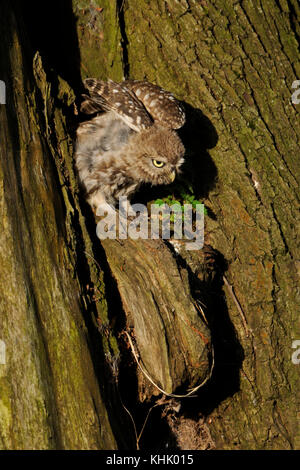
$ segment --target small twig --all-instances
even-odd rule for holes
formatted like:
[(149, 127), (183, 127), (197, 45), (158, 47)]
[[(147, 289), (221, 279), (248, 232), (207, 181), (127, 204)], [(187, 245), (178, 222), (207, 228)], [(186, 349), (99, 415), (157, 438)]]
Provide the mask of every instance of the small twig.
[(101, 269), (101, 268), (98, 262), (91, 254), (86, 251), (83, 252), (92, 259), (97, 265), (99, 269), (100, 271)]
[(140, 440), (144, 431), (146, 425), (150, 414), (153, 409), (154, 408), (158, 406), (164, 405), (164, 403), (157, 402), (149, 409), (143, 424), (140, 432), (138, 436), (135, 422), (132, 415), (128, 409), (124, 404), (121, 397), (121, 396), (120, 392), (119, 395), (122, 407), (123, 407), (128, 414), (132, 422), (134, 430), (134, 432), (136, 440), (136, 446), (137, 450), (140, 450), (139, 445)]
[(251, 329), (248, 326), (248, 324), (245, 315), (239, 302), (234, 292), (233, 288), (225, 276), (224, 274), (223, 276), (223, 280), (229, 292), (233, 299), (236, 306), (241, 317), (244, 329), (246, 333), (246, 336), (249, 337), (249, 333), (253, 334)]
[(202, 318), (207, 326), (208, 326), (208, 322), (203, 310), (201, 306), (201, 303), (206, 309), (207, 307), (204, 303), (199, 300), (197, 300), (194, 304), (196, 308), (199, 312), (201, 314)]
[(196, 397), (192, 394), (194, 393), (201, 387), (210, 379), (214, 365), (214, 351), (212, 348), (212, 365), (210, 373), (202, 383), (190, 390), (187, 394), (183, 395), (179, 395), (173, 394), (168, 393), (162, 389), (156, 384), (145, 370), (141, 365), (136, 353), (135, 350), (132, 340), (129, 334), (125, 331), (125, 333), (127, 336), (133, 355), (138, 366), (144, 375), (154, 386), (156, 388), (162, 393), (167, 396), (177, 398)]
[(159, 400), (149, 409), (143, 424), (140, 432), (137, 436), (137, 431), (135, 423), (131, 413), (130, 412), (124, 404), (122, 400), (121, 395), (120, 398), (121, 404), (125, 410), (128, 414), (133, 424), (136, 441), (136, 446), (137, 450), (140, 450), (139, 443), (147, 423), (151, 412), (155, 407), (159, 406), (163, 406), (166, 404), (160, 400)]
[(137, 450), (139, 450), (139, 442), (143, 433), (147, 422), (150, 414), (154, 407), (159, 406), (159, 403), (156, 403), (149, 409), (145, 420), (142, 427), (139, 435), (137, 439)]
[(135, 437), (136, 438), (136, 442), (137, 450), (141, 450), (139, 448), (139, 441), (141, 436), (141, 432), (139, 436), (137, 435), (137, 431), (135, 423), (131, 413), (130, 412), (124, 404), (120, 395), (119, 393), (121, 403), (123, 407), (128, 414), (133, 424)]

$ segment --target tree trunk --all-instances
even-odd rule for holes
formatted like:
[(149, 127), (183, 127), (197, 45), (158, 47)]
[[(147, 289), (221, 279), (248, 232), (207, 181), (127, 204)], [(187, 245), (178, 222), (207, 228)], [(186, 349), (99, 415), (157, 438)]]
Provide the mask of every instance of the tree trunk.
[[(0, 149), (2, 226), (0, 242), (1, 269), (0, 366), (0, 447), (6, 449), (99, 449), (134, 448), (141, 439), (134, 435), (132, 419), (139, 433), (148, 411), (154, 406), (141, 440), (141, 449), (167, 445), (187, 449), (299, 449), (297, 380), (300, 367), (292, 362), (292, 341), (300, 338), (299, 309), (299, 249), (297, 234), (299, 218), (298, 105), (291, 104), (292, 84), (300, 75), (298, 47), (300, 10), (296, 0), (226, 2), (222, 0), (203, 1), (67, 0), (50, 2), (45, 21), (39, 1), (0, 3), (1, 31), (0, 79), (6, 83), (6, 105), (1, 105)], [(132, 241), (107, 240), (101, 244), (96, 235), (95, 221), (80, 193), (74, 170), (72, 141), (77, 123), (75, 100), (81, 93), (81, 79), (90, 76), (120, 80), (124, 78), (147, 79), (173, 92), (186, 105), (187, 123), (180, 132), (187, 151), (183, 183), (207, 206), (205, 241), (215, 249), (190, 253), (181, 248), (177, 253), (160, 240)], [(166, 396), (184, 395), (201, 385), (193, 399)], [(214, 255), (210, 264), (207, 254)]]

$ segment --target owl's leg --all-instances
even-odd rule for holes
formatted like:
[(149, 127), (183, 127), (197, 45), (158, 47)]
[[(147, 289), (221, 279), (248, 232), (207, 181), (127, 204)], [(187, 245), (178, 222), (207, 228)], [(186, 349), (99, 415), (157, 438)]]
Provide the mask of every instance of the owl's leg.
[(106, 201), (105, 195), (100, 191), (96, 191), (98, 192), (93, 193), (92, 198), (90, 195), (88, 202), (90, 203), (94, 210), (95, 215), (101, 218), (97, 224), (96, 235), (101, 239), (109, 238), (113, 239), (117, 237), (117, 212), (115, 208)]
[(106, 211), (107, 213), (108, 214), (115, 215), (116, 211), (114, 207), (108, 203), (105, 196), (103, 192), (99, 191), (96, 191), (89, 195), (88, 200), (89, 203), (92, 207), (96, 215), (100, 216), (104, 216)]
[(109, 204), (105, 201), (97, 206), (95, 210), (95, 215), (100, 216), (102, 216), (101, 217), (105, 215), (107, 217), (111, 216), (113, 218), (115, 217), (117, 213), (116, 209)]
[(125, 216), (134, 217), (136, 216), (136, 212), (131, 205), (127, 197), (123, 196), (119, 198), (119, 210), (121, 214), (121, 215)]

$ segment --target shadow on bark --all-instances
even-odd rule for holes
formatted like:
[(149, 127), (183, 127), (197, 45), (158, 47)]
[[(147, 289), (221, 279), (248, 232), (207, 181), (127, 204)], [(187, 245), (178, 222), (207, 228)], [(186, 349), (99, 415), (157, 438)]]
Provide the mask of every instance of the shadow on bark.
[(195, 195), (199, 198), (203, 198), (207, 197), (209, 193), (215, 186), (217, 175), (217, 169), (212, 159), (209, 154), (208, 150), (213, 148), (217, 145), (218, 139), (217, 131), (212, 123), (209, 119), (200, 109), (194, 108), (187, 103), (184, 103), (186, 114), (186, 123), (183, 128), (178, 131), (182, 139), (186, 149), (185, 163), (182, 168), (184, 180), (190, 185), (192, 185)]
[(203, 302), (207, 307), (206, 316), (211, 331), (215, 354), (215, 365), (211, 379), (198, 393), (198, 398), (193, 400), (193, 404), (186, 400), (186, 412), (189, 417), (195, 416), (196, 409), (205, 416), (210, 414), (223, 400), (234, 395), (240, 389), (240, 370), (244, 357), (243, 348), (238, 340), (236, 332), (232, 323), (229, 317), (223, 289), (223, 275), (227, 268), (227, 263), (222, 254), (214, 249), (214, 262), (216, 266), (216, 275), (211, 283), (200, 281), (191, 273), (190, 281), (195, 296), (200, 294)]

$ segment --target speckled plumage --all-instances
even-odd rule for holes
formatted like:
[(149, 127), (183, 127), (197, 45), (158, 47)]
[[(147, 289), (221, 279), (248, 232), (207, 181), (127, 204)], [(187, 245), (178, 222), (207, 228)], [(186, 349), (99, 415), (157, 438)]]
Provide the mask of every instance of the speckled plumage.
[(180, 103), (168, 92), (155, 85), (145, 82), (130, 80), (120, 83), (99, 81), (95, 79), (86, 79), (84, 83), (90, 95), (83, 95), (84, 99), (80, 110), (88, 114), (100, 113), (88, 121), (81, 123), (77, 131), (77, 137), (75, 157), (79, 178), (86, 192), (88, 202), (94, 208), (108, 204), (114, 207), (120, 196), (130, 197), (142, 183), (161, 184), (168, 184), (172, 182), (183, 161), (184, 147), (175, 130), (182, 126), (185, 121), (184, 111)]

